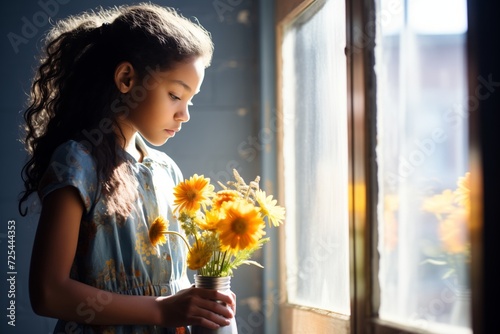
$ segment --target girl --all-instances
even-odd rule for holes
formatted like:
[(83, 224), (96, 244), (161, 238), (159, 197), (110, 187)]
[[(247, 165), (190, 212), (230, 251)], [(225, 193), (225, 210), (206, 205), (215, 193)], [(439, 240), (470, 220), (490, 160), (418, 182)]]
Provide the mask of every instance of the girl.
[[(191, 287), (186, 274), (184, 245), (174, 236), (164, 246), (152, 247), (148, 237), (149, 226), (158, 216), (167, 217), (171, 230), (180, 231), (178, 223), (172, 215), (172, 187), (183, 178), (177, 166), (167, 155), (146, 146), (141, 137), (153, 145), (161, 145), (176, 134), (189, 119), (188, 107), (193, 96), (199, 91), (206, 67), (210, 64), (213, 48), (209, 34), (200, 26), (172, 11), (149, 3), (82, 14), (59, 22), (49, 33), (44, 56), (33, 83), (30, 104), (25, 113), (26, 129), (25, 142), (31, 157), (23, 169), (25, 190), (20, 201), (20, 210), (31, 194), (37, 192), (42, 202), (42, 210), (33, 250), (30, 273), (30, 296), (33, 309), (38, 314), (59, 319), (54, 333), (184, 333), (190, 331), (188, 325), (197, 324), (214, 329), (228, 324), (235, 311), (235, 295)], [(214, 300), (226, 302), (227, 308)]]

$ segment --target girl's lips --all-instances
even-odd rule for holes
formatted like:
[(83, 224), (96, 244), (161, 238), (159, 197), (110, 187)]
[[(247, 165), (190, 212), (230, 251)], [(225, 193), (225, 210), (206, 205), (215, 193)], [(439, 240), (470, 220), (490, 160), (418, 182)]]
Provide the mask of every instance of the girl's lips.
[(170, 137), (174, 137), (176, 132), (177, 131), (166, 129), (164, 130), (168, 133)]

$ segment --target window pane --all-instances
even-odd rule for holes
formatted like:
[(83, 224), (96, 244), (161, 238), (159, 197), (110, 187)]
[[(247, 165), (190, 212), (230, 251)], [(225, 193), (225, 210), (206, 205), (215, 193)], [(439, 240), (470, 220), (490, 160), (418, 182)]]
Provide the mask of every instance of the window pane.
[(346, 314), (350, 314), (349, 293), (348, 219), (347, 121), (345, 39), (345, 0), (331, 0), (309, 9), (288, 28), (283, 43), (283, 84), (285, 195), (287, 213), (286, 236), (286, 255), (288, 299), (292, 303), (320, 308)]
[(465, 35), (467, 29), (466, 0), (377, 0), (379, 19), (376, 54), (377, 90), (378, 97), (377, 132), (377, 154), (379, 193), (378, 217), (379, 225), (379, 248), (380, 258), (379, 279), (381, 294), (380, 317), (440, 333), (470, 333), (470, 295), (468, 271), (470, 242), (467, 233), (468, 208), (467, 99)]

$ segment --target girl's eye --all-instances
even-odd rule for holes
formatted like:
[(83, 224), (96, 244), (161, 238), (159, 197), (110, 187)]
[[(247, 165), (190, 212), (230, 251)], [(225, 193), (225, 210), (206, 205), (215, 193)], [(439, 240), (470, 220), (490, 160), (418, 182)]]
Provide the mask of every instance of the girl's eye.
[(181, 100), (179, 97), (171, 93), (169, 93), (171, 99), (174, 100)]

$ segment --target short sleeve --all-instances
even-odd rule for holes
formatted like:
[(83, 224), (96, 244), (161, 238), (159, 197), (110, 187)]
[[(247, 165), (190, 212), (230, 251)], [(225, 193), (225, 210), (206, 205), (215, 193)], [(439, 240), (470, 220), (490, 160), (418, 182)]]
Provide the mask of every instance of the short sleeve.
[(38, 193), (42, 201), (47, 195), (56, 190), (68, 186), (72, 186), (77, 189), (84, 204), (86, 214), (89, 214), (96, 200), (97, 188), (98, 183), (94, 160), (89, 151), (81, 144), (75, 141), (69, 141), (59, 146), (54, 152), (47, 169), (41, 180)]

